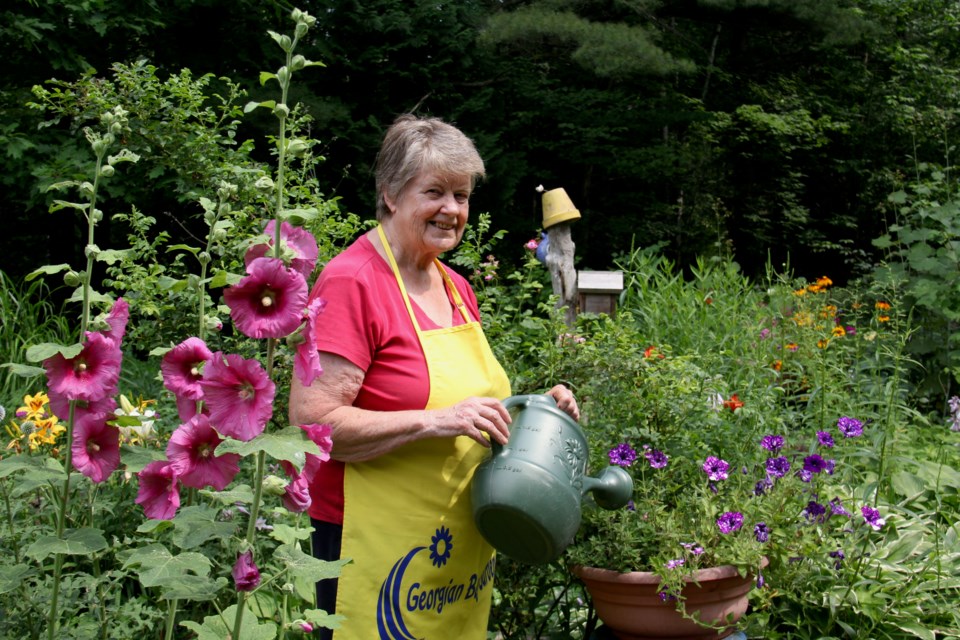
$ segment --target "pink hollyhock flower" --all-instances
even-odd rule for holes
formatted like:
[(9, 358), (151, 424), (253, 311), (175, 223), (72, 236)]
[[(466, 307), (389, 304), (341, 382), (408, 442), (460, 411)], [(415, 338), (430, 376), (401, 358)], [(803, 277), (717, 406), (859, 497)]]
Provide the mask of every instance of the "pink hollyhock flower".
[(325, 305), (325, 301), (318, 298), (310, 302), (307, 308), (307, 317), (300, 333), (301, 342), (297, 345), (294, 363), (294, 372), (303, 385), (309, 387), (315, 379), (323, 373), (316, 344), (316, 322)]
[(185, 422), (191, 419), (197, 412), (197, 402), (203, 398), (203, 392), (200, 383), (202, 379), (202, 367), (212, 357), (212, 353), (203, 341), (196, 337), (189, 337), (164, 355), (161, 362), (161, 371), (165, 388), (175, 394), (180, 419)]
[[(293, 254), (289, 259), (290, 268), (302, 274), (305, 279), (309, 278), (314, 270), (319, 253), (316, 240), (310, 232), (300, 227), (296, 227), (283, 220), (280, 227), (281, 247), (281, 257), (286, 259), (288, 254)], [(258, 258), (265, 257), (274, 246), (276, 227), (276, 220), (270, 220), (266, 225), (263, 233), (269, 237), (268, 242), (254, 245), (245, 253), (245, 263), (248, 267), (252, 261)]]
[(117, 298), (105, 320), (110, 328), (101, 332), (104, 336), (113, 341), (116, 345), (120, 344), (124, 336), (129, 317), (129, 304), (122, 298)]
[(85, 415), (79, 419), (75, 419), (71, 449), (72, 453), (72, 464), (76, 469), (96, 483), (102, 482), (119, 466), (120, 460), (119, 450), (120, 432), (116, 427), (107, 424), (106, 420), (114, 416), (98, 413)]
[(238, 557), (232, 571), (232, 575), (234, 579), (237, 591), (251, 591), (256, 588), (260, 581), (260, 572), (253, 560), (253, 555), (251, 550), (238, 555)]
[(302, 320), (302, 314), (307, 302), (308, 288), (304, 276), (299, 272), (286, 268), (281, 260), (274, 258), (256, 258), (247, 267), (248, 275), (235, 285), (224, 290), (224, 300), (230, 308), (231, 318), (242, 333), (253, 338), (281, 338), (287, 336), (297, 329)]
[(257, 360), (243, 358), (236, 354), (225, 355), (218, 351), (205, 366), (201, 383), (206, 407), (209, 411), (209, 422), (222, 434), (238, 440), (248, 441), (260, 434), (272, 415), (275, 386)]
[(166, 454), (173, 469), (185, 486), (201, 489), (211, 485), (217, 491), (223, 491), (239, 471), (239, 454), (228, 453), (217, 456), (214, 451), (223, 440), (211, 426), (207, 415), (199, 414), (175, 430), (168, 443)]
[(68, 400), (83, 400), (91, 402), (115, 395), (121, 367), (122, 354), (118, 345), (100, 333), (90, 332), (80, 354), (70, 360), (58, 353), (43, 361), (47, 374), (50, 397), (61, 396)]
[(319, 458), (321, 462), (329, 460), (333, 445), (332, 432), (332, 427), (328, 424), (317, 424), (313, 423), (308, 425), (299, 425), (306, 433), (310, 440), (314, 442), (319, 448), (321, 452)]
[(311, 504), (311, 497), (309, 491), (309, 480), (307, 476), (305, 467), (304, 473), (295, 475), (291, 481), (285, 488), (281, 500), (284, 506), (292, 513), (301, 513), (307, 510)]
[(179, 479), (172, 465), (167, 461), (160, 460), (151, 462), (138, 473), (139, 485), (138, 495), (135, 502), (142, 505), (146, 516), (151, 519), (166, 520), (172, 519), (180, 504), (179, 485)]

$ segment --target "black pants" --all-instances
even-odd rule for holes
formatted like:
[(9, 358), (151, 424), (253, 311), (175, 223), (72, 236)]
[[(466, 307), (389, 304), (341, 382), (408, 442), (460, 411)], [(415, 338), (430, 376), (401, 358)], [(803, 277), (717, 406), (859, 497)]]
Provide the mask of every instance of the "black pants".
[[(311, 518), (313, 527), (312, 544), (314, 556), (320, 560), (331, 561), (340, 559), (343, 526)], [(318, 581), (316, 585), (317, 607), (331, 614), (335, 613), (338, 582), (335, 578)], [(314, 634), (322, 640), (332, 640), (333, 634), (332, 630), (320, 627)]]

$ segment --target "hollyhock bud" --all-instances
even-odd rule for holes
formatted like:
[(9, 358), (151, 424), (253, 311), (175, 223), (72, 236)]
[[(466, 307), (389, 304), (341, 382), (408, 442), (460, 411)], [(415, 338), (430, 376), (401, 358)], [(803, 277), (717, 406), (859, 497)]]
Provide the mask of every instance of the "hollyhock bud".
[(235, 586), (238, 591), (251, 591), (259, 585), (261, 579), (259, 570), (253, 560), (253, 552), (249, 550), (238, 555), (237, 559), (232, 571)]

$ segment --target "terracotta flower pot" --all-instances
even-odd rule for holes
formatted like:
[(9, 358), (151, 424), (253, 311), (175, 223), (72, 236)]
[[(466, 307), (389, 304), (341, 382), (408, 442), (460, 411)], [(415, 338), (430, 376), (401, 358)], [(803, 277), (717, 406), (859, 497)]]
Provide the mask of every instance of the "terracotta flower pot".
[[(648, 572), (621, 573), (605, 569), (577, 566), (572, 570), (583, 582), (591, 596), (600, 620), (621, 640), (652, 638), (679, 640), (717, 639), (726, 637), (734, 631), (733, 625), (745, 613), (748, 603), (748, 595), (754, 584), (754, 576), (741, 577), (733, 565), (699, 570), (691, 582), (684, 587), (685, 609), (688, 614), (711, 624), (727, 624), (722, 630), (700, 625), (682, 615), (673, 601), (664, 601), (660, 595), (660, 579), (656, 574)], [(763, 567), (768, 563), (764, 558)]]

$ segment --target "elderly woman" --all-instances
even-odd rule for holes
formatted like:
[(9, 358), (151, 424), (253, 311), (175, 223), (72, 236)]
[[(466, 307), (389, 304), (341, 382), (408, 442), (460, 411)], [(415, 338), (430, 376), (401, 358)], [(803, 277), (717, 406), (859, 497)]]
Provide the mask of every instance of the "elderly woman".
[[(324, 374), (308, 388), (294, 380), (289, 407), (293, 423), (326, 423), (332, 427), (332, 460), (322, 465), (311, 488), (315, 554), (322, 559), (352, 558), (338, 580), (318, 583), (318, 606), (346, 617), (334, 636), (336, 640), (486, 638), (495, 554), (473, 524), (468, 488), (474, 469), (483, 460), (491, 440), (506, 444), (511, 417), (500, 401), (511, 394), (509, 380), (492, 353), (481, 328), (477, 301), (467, 281), (438, 261), (440, 255), (458, 246), (468, 220), (470, 195), (485, 166), (471, 141), (459, 130), (437, 118), (399, 117), (387, 132), (377, 160), (376, 175), (378, 227), (364, 234), (323, 269), (312, 292), (327, 303), (317, 326), (317, 345)], [(559, 384), (548, 392), (574, 420), (580, 416), (571, 391)]]

